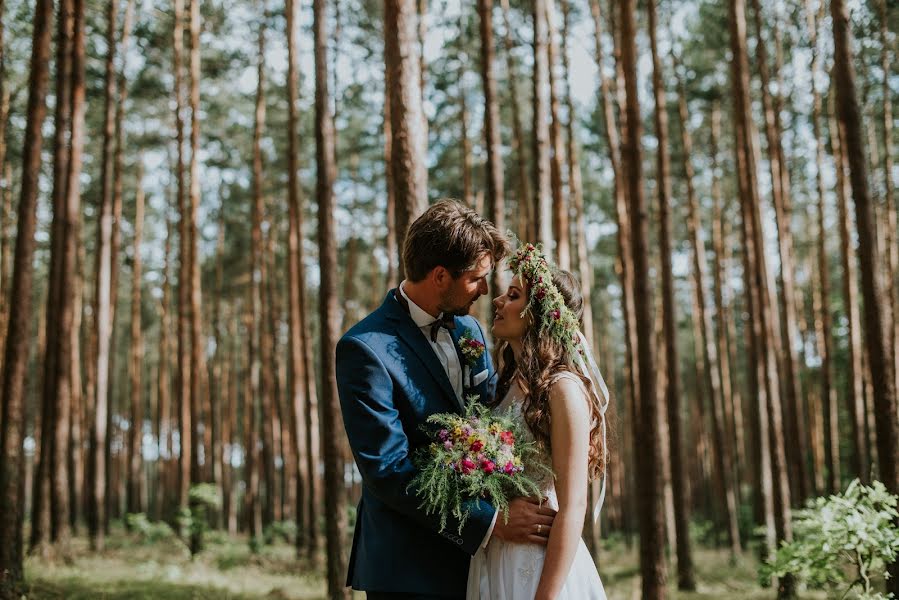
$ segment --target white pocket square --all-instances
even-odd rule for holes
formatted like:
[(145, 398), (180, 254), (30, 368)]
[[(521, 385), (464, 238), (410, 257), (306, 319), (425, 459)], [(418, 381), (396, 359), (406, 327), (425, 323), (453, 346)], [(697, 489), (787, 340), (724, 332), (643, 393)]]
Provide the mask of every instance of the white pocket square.
[(484, 369), (481, 373), (475, 374), (472, 378), (472, 387), (477, 386), (483, 382), (488, 376), (488, 370)]

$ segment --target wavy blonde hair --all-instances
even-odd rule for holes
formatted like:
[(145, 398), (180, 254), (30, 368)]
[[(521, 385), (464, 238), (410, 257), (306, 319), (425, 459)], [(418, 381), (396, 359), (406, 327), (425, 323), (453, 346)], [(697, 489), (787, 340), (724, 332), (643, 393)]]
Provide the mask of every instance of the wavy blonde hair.
[[(523, 414), (525, 421), (539, 445), (547, 451), (551, 451), (549, 396), (551, 387), (557, 380), (559, 374), (567, 371), (579, 378), (590, 395), (591, 427), (589, 437), (589, 455), (588, 472), (591, 480), (602, 476), (606, 467), (606, 450), (602, 437), (601, 425), (604, 418), (594, 392), (590, 392), (592, 383), (576, 369), (574, 358), (563, 344), (549, 336), (539, 336), (539, 324), (533, 322), (534, 316), (541, 313), (532, 306), (540, 301), (530, 294), (530, 285), (525, 282), (528, 287), (528, 327), (522, 339), (521, 363), (517, 362), (509, 342), (503, 341), (497, 345), (496, 354), (499, 376), (496, 401), (502, 399), (513, 384), (517, 383), (524, 393)], [(563, 297), (566, 305), (576, 317), (582, 328), (583, 300), (577, 278), (568, 271), (555, 269), (551, 280)]]

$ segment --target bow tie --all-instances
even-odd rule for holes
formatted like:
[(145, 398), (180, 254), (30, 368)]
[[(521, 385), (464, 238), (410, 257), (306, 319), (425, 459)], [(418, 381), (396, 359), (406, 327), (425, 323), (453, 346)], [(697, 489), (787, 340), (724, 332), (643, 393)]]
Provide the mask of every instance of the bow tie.
[[(440, 328), (443, 327), (449, 330), (454, 330), (456, 326), (454, 315), (444, 312), (440, 317), (430, 324), (430, 338), (432, 342), (436, 342)], [(395, 298), (408, 315), (410, 313), (409, 306), (407, 299), (401, 294), (397, 288), (394, 293)]]
[(434, 321), (430, 326), (430, 337), (432, 342), (436, 342), (440, 328), (443, 327), (449, 330), (454, 330), (456, 326), (454, 316), (451, 314), (444, 312), (441, 317)]

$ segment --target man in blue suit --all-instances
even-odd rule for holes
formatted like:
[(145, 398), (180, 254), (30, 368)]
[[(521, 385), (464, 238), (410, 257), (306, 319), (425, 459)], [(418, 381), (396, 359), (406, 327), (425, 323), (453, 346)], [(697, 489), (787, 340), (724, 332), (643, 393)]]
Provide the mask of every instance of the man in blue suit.
[(439, 532), (439, 517), (419, 509), (420, 499), (406, 490), (416, 471), (411, 458), (416, 449), (430, 443), (420, 427), (431, 414), (464, 410), (465, 397), (475, 394), (488, 401), (494, 395), (496, 383), (489, 353), (485, 352), (472, 365), (465, 362), (457, 341), (463, 333), (485, 342), (480, 322), (467, 315), (477, 298), (488, 293), (486, 278), (507, 253), (507, 242), (491, 223), (456, 201), (446, 200), (433, 205), (409, 227), (403, 250), (406, 280), (389, 292), (381, 306), (347, 332), (337, 345), (337, 381), (345, 428), (363, 482), (362, 497), (358, 507), (347, 584), (367, 593), (368, 600), (464, 598), (470, 557), (493, 536), (520, 543), (546, 542), (555, 512), (528, 499), (514, 500), (507, 520), (497, 517), (495, 508), (483, 502), (474, 507), (460, 535), (452, 516), (443, 532)]

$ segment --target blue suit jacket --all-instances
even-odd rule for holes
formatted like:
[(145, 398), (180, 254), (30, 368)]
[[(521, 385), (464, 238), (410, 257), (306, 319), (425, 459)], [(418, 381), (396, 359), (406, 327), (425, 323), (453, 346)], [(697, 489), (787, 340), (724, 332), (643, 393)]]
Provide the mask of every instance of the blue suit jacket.
[[(483, 501), (472, 507), (471, 516), (458, 536), (458, 521), (450, 518), (443, 533), (439, 533), (439, 517), (419, 509), (420, 499), (406, 489), (416, 472), (411, 454), (430, 441), (420, 427), (434, 413), (459, 412), (463, 409), (429, 341), (394, 297), (392, 289), (381, 306), (347, 332), (336, 346), (336, 375), (344, 423), (357, 466), (363, 478), (362, 494), (357, 513), (347, 584), (358, 590), (456, 596), (464, 596), (470, 555), (477, 551), (493, 519), (495, 509)], [(475, 375), (487, 370), (487, 378), (472, 389), (472, 378), (465, 378), (465, 395), (478, 394), (483, 398), (491, 397), (496, 382), (488, 351), (469, 370)], [(476, 318), (456, 317), (456, 329), (449, 332), (455, 342), (467, 329), (484, 342), (483, 332)]]

